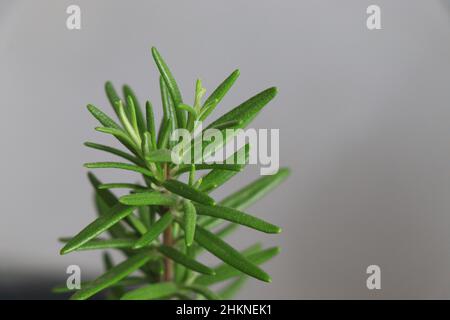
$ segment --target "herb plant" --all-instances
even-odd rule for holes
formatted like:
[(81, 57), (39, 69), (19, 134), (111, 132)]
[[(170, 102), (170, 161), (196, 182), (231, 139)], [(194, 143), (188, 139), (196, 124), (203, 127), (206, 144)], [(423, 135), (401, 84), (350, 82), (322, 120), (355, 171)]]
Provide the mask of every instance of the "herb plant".
[[(167, 298), (190, 299), (201, 298), (212, 299), (231, 298), (249, 276), (269, 283), (272, 278), (258, 266), (274, 257), (280, 250), (276, 247), (263, 249), (259, 243), (240, 251), (227, 244), (223, 239), (241, 225), (267, 233), (279, 233), (281, 228), (242, 211), (282, 182), (290, 174), (287, 168), (281, 168), (276, 174), (262, 177), (216, 203), (209, 193), (222, 185), (244, 168), (245, 164), (177, 164), (172, 161), (171, 150), (174, 146), (169, 137), (174, 129), (183, 127), (193, 132), (196, 120), (203, 121), (212, 113), (239, 76), (239, 69), (233, 72), (202, 102), (205, 91), (200, 80), (196, 81), (195, 100), (192, 106), (185, 104), (177, 84), (169, 68), (156, 49), (152, 47), (152, 54), (160, 75), (160, 85), (163, 113), (160, 126), (157, 131), (151, 102), (146, 101), (144, 113), (131, 87), (123, 86), (123, 101), (109, 81), (105, 86), (107, 97), (120, 121), (120, 125), (90, 103), (87, 110), (102, 124), (96, 130), (113, 136), (129, 151), (123, 151), (112, 147), (91, 142), (84, 143), (88, 147), (107, 152), (122, 158), (128, 162), (100, 162), (84, 164), (88, 169), (112, 168), (136, 172), (142, 176), (142, 183), (103, 183), (92, 173), (87, 174), (93, 187), (98, 218), (73, 237), (59, 239), (66, 243), (59, 253), (66, 254), (74, 251), (108, 249), (119, 250), (125, 257), (125, 261), (115, 265), (108, 251), (103, 253), (105, 273), (93, 281), (83, 282), (80, 289), (75, 291), (70, 299), (87, 299), (105, 289), (111, 299), (156, 299)], [(232, 129), (245, 128), (277, 93), (276, 88), (269, 88), (249, 99), (211, 123), (207, 128)], [(208, 267), (196, 259), (206, 250), (223, 262), (215, 267)], [(111, 190), (120, 188), (129, 190), (128, 194), (118, 197)], [(64, 286), (53, 289), (57, 292), (71, 291)], [(197, 179), (198, 171), (206, 171), (205, 175)], [(211, 285), (224, 283), (217, 289), (212, 290)], [(186, 172), (187, 182), (179, 180)], [(245, 153), (247, 158), (250, 146), (246, 144)], [(105, 232), (109, 237), (98, 237)]]

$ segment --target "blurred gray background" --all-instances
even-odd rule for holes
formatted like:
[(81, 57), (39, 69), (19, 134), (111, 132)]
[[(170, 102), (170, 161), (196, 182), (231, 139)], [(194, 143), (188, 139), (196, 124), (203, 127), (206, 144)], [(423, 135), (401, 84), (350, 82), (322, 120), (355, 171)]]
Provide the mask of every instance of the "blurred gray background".
[[(81, 146), (85, 140), (114, 143), (110, 138), (95, 132), (96, 122), (85, 109), (86, 103), (94, 103), (111, 113), (102, 87), (107, 79), (119, 86), (128, 82), (142, 100), (150, 98), (158, 110), (160, 105), (157, 71), (151, 59), (150, 47), (156, 45), (171, 67), (188, 102), (192, 100), (195, 79), (200, 76), (209, 92), (237, 66), (242, 76), (215, 112), (216, 117), (266, 87), (277, 85), (280, 93), (252, 125), (261, 128), (280, 128), (280, 164), (292, 168), (293, 174), (284, 185), (248, 211), (284, 227), (284, 232), (278, 237), (245, 230), (229, 240), (239, 248), (259, 238), (267, 245), (280, 245), (284, 252), (263, 267), (274, 277), (271, 285), (251, 280), (238, 297), (246, 299), (361, 298), (450, 298), (450, 26), (448, 1), (401, 0), (201, 1), (49, 1), (1, 0), (0, 5), (0, 87), (2, 111), (0, 130), (0, 289), (3, 297), (21, 297), (56, 279), (64, 281), (67, 264), (79, 264), (85, 277), (93, 277), (101, 273), (100, 253), (73, 253), (61, 258), (57, 238), (74, 234), (94, 218), (90, 187), (82, 163), (115, 158)], [(71, 4), (80, 5), (82, 12), (82, 30), (69, 32), (66, 27), (66, 7)], [(215, 195), (218, 199), (258, 176), (258, 168), (251, 167)], [(370, 31), (366, 28), (366, 9), (371, 3), (381, 6), (382, 30)], [(372, 264), (381, 266), (381, 291), (366, 289), (366, 267)], [(104, 181), (117, 181), (118, 173), (110, 170), (96, 172)], [(126, 178), (132, 180), (137, 176), (130, 174)]]

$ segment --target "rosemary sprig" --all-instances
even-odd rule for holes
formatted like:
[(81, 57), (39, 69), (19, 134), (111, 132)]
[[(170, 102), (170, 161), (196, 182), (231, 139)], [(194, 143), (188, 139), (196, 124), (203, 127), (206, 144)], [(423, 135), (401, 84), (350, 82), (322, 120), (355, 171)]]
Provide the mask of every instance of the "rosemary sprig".
[[(280, 251), (277, 247), (264, 249), (258, 244), (240, 252), (225, 242), (224, 238), (236, 230), (239, 225), (267, 233), (280, 233), (282, 228), (242, 211), (282, 182), (289, 174), (289, 170), (284, 168), (274, 175), (261, 178), (226, 197), (216, 205), (215, 199), (208, 194), (225, 183), (243, 169), (246, 164), (180, 164), (174, 160), (174, 143), (169, 138), (175, 129), (184, 128), (193, 134), (197, 121), (207, 120), (240, 75), (239, 69), (233, 72), (202, 102), (206, 92), (201, 80), (196, 80), (194, 100), (192, 106), (184, 101), (173, 74), (156, 48), (152, 48), (151, 52), (160, 74), (159, 80), (163, 113), (159, 131), (156, 127), (152, 104), (147, 100), (144, 111), (129, 85), (123, 86), (123, 99), (118, 94), (111, 82), (105, 84), (106, 95), (119, 121), (117, 122), (92, 104), (87, 105), (88, 110), (102, 125), (95, 130), (114, 136), (128, 151), (121, 150), (92, 142), (85, 142), (86, 146), (118, 156), (129, 162), (104, 162), (86, 163), (85, 167), (92, 169), (105, 168), (131, 171), (141, 176), (142, 183), (118, 182), (102, 183), (90, 172), (89, 178), (94, 188), (98, 217), (73, 237), (59, 239), (65, 244), (60, 253), (91, 250), (119, 250), (126, 258), (115, 266), (107, 252), (104, 256), (106, 272), (93, 281), (84, 282), (83, 288), (73, 293), (71, 299), (87, 299), (104, 290), (108, 290), (108, 297), (119, 299), (204, 298), (211, 299), (230, 298), (249, 276), (270, 283), (271, 277), (258, 266), (269, 260)], [(209, 129), (245, 128), (275, 96), (277, 92), (276, 88), (269, 88), (259, 93), (209, 124)], [(214, 268), (210, 268), (197, 260), (204, 248), (224, 262)], [(218, 291), (208, 286), (231, 279), (230, 284)], [(129, 194), (117, 198), (112, 189), (129, 189)], [(179, 180), (183, 173), (188, 173), (188, 183)], [(224, 221), (228, 222), (216, 232), (213, 228)], [(250, 146), (246, 144), (244, 152), (247, 161)], [(54, 292), (64, 292), (69, 291), (59, 286)], [(139, 271), (143, 274), (136, 279), (132, 274)], [(197, 175), (205, 170), (205, 174), (197, 179)], [(107, 233), (109, 238), (97, 237)]]

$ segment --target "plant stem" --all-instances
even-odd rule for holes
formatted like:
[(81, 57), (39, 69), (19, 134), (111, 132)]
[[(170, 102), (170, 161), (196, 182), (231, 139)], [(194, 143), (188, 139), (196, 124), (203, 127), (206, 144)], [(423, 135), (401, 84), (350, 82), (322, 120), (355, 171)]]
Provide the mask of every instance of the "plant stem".
[[(171, 281), (173, 277), (173, 262), (168, 257), (164, 257), (164, 281)], [(169, 247), (173, 246), (172, 226), (170, 226), (164, 231), (163, 236), (163, 244)], [(165, 213), (168, 214), (170, 213)]]

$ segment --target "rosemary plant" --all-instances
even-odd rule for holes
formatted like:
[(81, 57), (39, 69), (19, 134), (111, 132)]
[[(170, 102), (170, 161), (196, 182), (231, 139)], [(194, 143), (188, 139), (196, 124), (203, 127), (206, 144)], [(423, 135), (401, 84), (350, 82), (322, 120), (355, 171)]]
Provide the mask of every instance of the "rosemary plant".
[[(279, 247), (264, 248), (258, 243), (240, 251), (227, 244), (223, 239), (241, 225), (267, 233), (280, 233), (279, 227), (242, 211), (282, 182), (289, 174), (288, 169), (282, 168), (276, 174), (262, 177), (216, 203), (209, 193), (222, 185), (244, 168), (245, 164), (176, 164), (171, 156), (174, 144), (169, 138), (174, 129), (185, 128), (191, 132), (195, 131), (197, 121), (204, 121), (213, 111), (238, 78), (239, 70), (233, 72), (202, 102), (205, 91), (199, 79), (196, 84), (195, 99), (193, 106), (185, 104), (177, 84), (170, 70), (156, 48), (152, 48), (152, 54), (160, 75), (160, 87), (163, 111), (160, 127), (156, 129), (152, 104), (147, 100), (144, 113), (131, 87), (124, 85), (122, 101), (110, 81), (105, 84), (106, 94), (119, 120), (120, 125), (93, 105), (87, 105), (88, 111), (102, 124), (96, 130), (113, 136), (129, 151), (124, 151), (108, 146), (91, 142), (84, 143), (88, 147), (107, 152), (122, 158), (128, 162), (100, 162), (84, 164), (88, 168), (113, 168), (135, 172), (142, 175), (142, 183), (103, 183), (92, 173), (87, 174), (93, 187), (98, 218), (73, 237), (59, 239), (66, 243), (59, 253), (66, 254), (74, 251), (106, 249), (118, 250), (126, 257), (120, 264), (114, 264), (108, 251), (103, 253), (105, 273), (93, 281), (83, 282), (80, 289), (75, 291), (70, 299), (87, 299), (104, 290), (111, 299), (156, 299), (167, 298), (190, 299), (200, 298), (213, 299), (230, 299), (249, 276), (270, 283), (271, 277), (258, 266), (279, 253)], [(245, 128), (255, 117), (276, 95), (276, 88), (269, 88), (249, 99), (211, 123), (208, 127), (222, 130)], [(196, 259), (206, 250), (223, 262), (215, 267), (208, 267)], [(126, 189), (130, 192), (118, 198), (111, 189)], [(54, 289), (57, 293), (70, 291), (65, 285)], [(206, 171), (205, 175), (197, 179), (198, 171)], [(245, 145), (245, 156), (248, 157), (249, 145)], [(187, 173), (186, 183), (179, 178)], [(110, 237), (98, 237), (105, 232)]]

